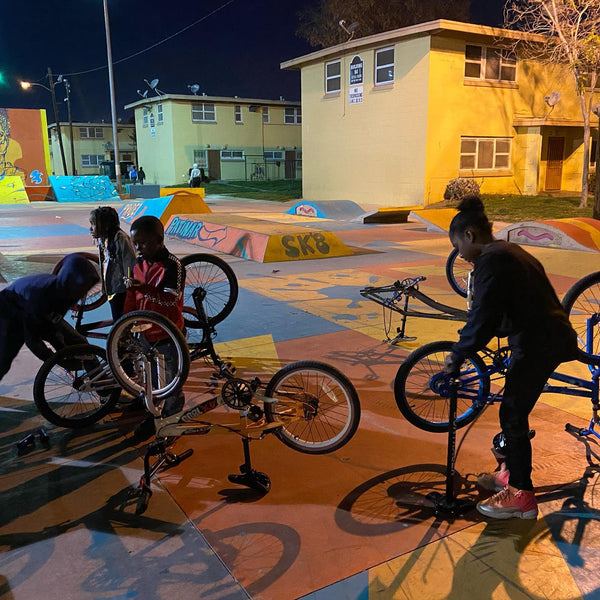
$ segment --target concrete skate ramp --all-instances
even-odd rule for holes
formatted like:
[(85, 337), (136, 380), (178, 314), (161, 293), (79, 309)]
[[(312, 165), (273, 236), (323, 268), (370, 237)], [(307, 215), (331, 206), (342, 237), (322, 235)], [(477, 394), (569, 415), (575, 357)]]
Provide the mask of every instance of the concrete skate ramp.
[(285, 214), (340, 220), (352, 220), (366, 213), (359, 205), (352, 201), (346, 200), (312, 201), (301, 200), (289, 209)]
[(274, 262), (346, 256), (353, 255), (353, 251), (347, 246), (332, 232), (289, 224), (250, 218), (238, 215), (213, 213), (209, 216), (182, 214), (171, 217), (165, 229), (166, 236), (259, 262)]
[(495, 237), (523, 245), (527, 245), (586, 251), (600, 251), (600, 221), (589, 218), (567, 218), (565, 219), (521, 222), (507, 226), (495, 233)]

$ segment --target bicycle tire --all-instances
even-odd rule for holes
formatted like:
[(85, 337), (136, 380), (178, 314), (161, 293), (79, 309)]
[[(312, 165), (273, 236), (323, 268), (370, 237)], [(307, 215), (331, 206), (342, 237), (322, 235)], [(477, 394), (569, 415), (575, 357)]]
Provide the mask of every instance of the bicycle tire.
[[(394, 395), (399, 410), (410, 423), (425, 431), (434, 432), (447, 432), (449, 428), (448, 420), (450, 387), (450, 377), (444, 370), (445, 359), (451, 351), (454, 342), (444, 341), (436, 341), (422, 346), (411, 353), (399, 367), (394, 383)], [(474, 353), (468, 355), (461, 368), (456, 421), (456, 427), (460, 428), (472, 422), (484, 408), (490, 391), (490, 380), (484, 363), (480, 356)]]
[(468, 276), (473, 267), (472, 264), (460, 257), (457, 249), (453, 249), (447, 258), (445, 267), (446, 277), (451, 288), (460, 296), (466, 298), (468, 293)]
[[(191, 294), (197, 286), (201, 286), (206, 292), (206, 296), (203, 302), (209, 325), (213, 326), (222, 321), (231, 313), (237, 301), (239, 290), (238, 281), (232, 268), (222, 259), (215, 255), (199, 253), (185, 256), (181, 261), (186, 270), (186, 282), (184, 292), (184, 306), (192, 308), (196, 308)], [(188, 316), (184, 316), (186, 327), (195, 328), (201, 328), (199, 319)]]
[[(286, 365), (273, 376), (266, 387), (265, 395), (279, 400), (275, 403), (264, 403), (265, 415), (268, 422), (281, 421), (282, 427), (274, 432), (282, 442), (297, 451), (309, 454), (323, 454), (332, 452), (344, 446), (353, 436), (358, 426), (360, 418), (360, 404), (355, 388), (346, 376), (331, 365), (316, 361), (300, 361)], [(304, 417), (286, 422), (285, 417), (295, 413), (301, 402)]]
[[(134, 311), (121, 316), (112, 326), (107, 341), (107, 359), (116, 381), (126, 390), (135, 396), (145, 391), (142, 357), (150, 360), (153, 370), (152, 385), (153, 401), (161, 400), (176, 393), (181, 390), (189, 374), (190, 362), (189, 350), (183, 333), (169, 319), (158, 313), (151, 311)], [(164, 360), (170, 354), (174, 357), (176, 364), (172, 365), (171, 373), (166, 370)], [(152, 327), (154, 340), (150, 342), (144, 334)]]
[[(587, 352), (587, 322), (589, 318), (600, 313), (600, 272), (594, 272), (577, 281), (567, 292), (562, 301), (562, 306), (567, 313), (571, 323), (577, 334), (578, 340), (578, 348), (584, 352)], [(596, 324), (596, 335), (593, 336), (592, 344), (590, 353), (596, 356), (600, 355), (600, 333)]]
[[(73, 309), (86, 311), (90, 311), (95, 309), (102, 305), (107, 301), (108, 297), (103, 291), (101, 278), (89, 291), (83, 302), (79, 301), (73, 306)], [(94, 265), (98, 273), (98, 276), (101, 277), (99, 259), (97, 255), (91, 253), (83, 252), (81, 254)], [(52, 274), (56, 275), (60, 269), (66, 257), (64, 257), (53, 267)]]
[[(98, 421), (113, 409), (119, 398), (121, 390), (108, 370), (105, 351), (100, 347), (86, 344), (64, 347), (43, 363), (35, 378), (33, 390), (34, 401), (41, 415), (56, 426), (76, 429), (90, 426)], [(69, 365), (66, 369), (61, 364)], [(90, 368), (89, 363), (95, 363)]]

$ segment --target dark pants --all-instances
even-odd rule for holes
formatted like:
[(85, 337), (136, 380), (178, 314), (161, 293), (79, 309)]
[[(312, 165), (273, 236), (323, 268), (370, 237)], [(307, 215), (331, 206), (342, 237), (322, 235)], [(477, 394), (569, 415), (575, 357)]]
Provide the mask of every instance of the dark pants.
[(115, 321), (123, 315), (123, 311), (126, 297), (126, 292), (114, 294), (112, 298), (109, 301), (111, 312), (112, 320)]
[(202, 181), (201, 177), (193, 177), (191, 181), (190, 187), (197, 188), (195, 187), (200, 187)]
[(505, 390), (501, 404), (499, 413), (501, 429), (506, 438), (506, 464), (510, 472), (509, 485), (521, 490), (534, 490), (531, 479), (532, 465), (532, 454), (531, 443), (528, 435), (529, 429), (528, 417), (541, 393), (549, 377), (554, 371), (561, 361), (554, 356), (542, 355), (517, 356), (512, 356), (505, 382)]

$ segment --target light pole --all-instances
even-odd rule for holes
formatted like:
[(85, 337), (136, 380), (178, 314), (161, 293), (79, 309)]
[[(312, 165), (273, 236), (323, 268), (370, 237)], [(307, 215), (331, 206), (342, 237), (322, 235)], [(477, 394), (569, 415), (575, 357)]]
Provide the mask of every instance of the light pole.
[(54, 83), (51, 69), (48, 66), (48, 72), (49, 88), (42, 84), (24, 81), (19, 82), (23, 90), (27, 90), (34, 86), (42, 87), (43, 88), (50, 92), (52, 100), (54, 114), (57, 128), (57, 132), (59, 143), (64, 174), (66, 175), (67, 173), (66, 163), (59, 116), (54, 87)]
[(69, 125), (70, 141), (71, 163), (72, 174), (74, 177), (77, 173), (76, 171), (74, 150), (73, 127), (71, 110), (70, 95), (70, 84), (68, 80), (61, 75), (60, 74), (57, 80), (58, 83), (62, 82), (64, 85), (66, 94), (66, 98), (64, 100), (67, 104), (67, 108)]
[(598, 130), (595, 161), (595, 192), (594, 196), (593, 219), (600, 219), (600, 184), (599, 180), (600, 172), (599, 164), (600, 160), (600, 103), (597, 103), (592, 106), (592, 111), (598, 118)]
[(114, 79), (113, 74), (112, 55), (107, 0), (103, 0), (104, 17), (106, 37), (108, 69), (111, 107), (111, 115), (113, 131), (114, 156), (115, 166), (115, 173), (117, 181), (117, 187), (119, 194), (122, 193), (122, 188), (118, 142), (117, 120), (116, 116), (115, 99)]

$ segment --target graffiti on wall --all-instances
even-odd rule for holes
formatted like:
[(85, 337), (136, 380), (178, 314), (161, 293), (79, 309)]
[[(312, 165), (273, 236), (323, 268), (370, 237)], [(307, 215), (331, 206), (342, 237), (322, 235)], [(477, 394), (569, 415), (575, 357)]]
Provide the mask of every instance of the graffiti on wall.
[(49, 179), (54, 192), (57, 202), (82, 202), (112, 200), (120, 200), (117, 192), (110, 180), (107, 176), (50, 176)]
[(15, 109), (0, 108), (0, 180), (6, 177), (18, 176), (22, 179), (24, 184), (29, 186), (38, 185), (48, 185), (48, 177), (50, 161), (47, 139), (47, 130), (45, 110)]

